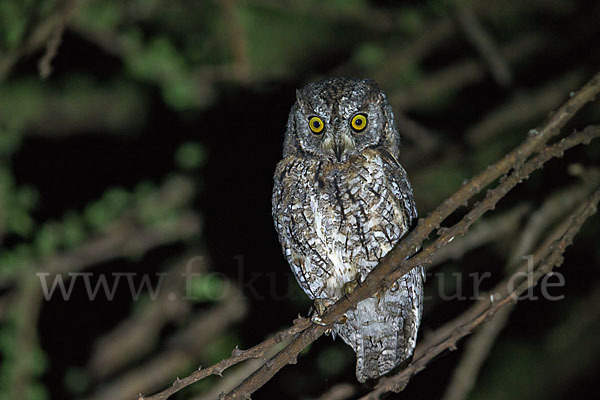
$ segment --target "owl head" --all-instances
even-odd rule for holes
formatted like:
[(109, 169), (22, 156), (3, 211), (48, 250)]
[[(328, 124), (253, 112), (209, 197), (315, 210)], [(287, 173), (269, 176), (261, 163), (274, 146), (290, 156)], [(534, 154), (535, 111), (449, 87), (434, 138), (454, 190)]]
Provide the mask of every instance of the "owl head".
[(399, 134), (395, 126), (392, 109), (384, 93), (372, 79), (331, 78), (326, 80), (311, 83), (296, 92), (296, 101), (290, 111), (284, 145), (284, 157), (293, 154), (299, 154), (328, 159), (333, 162), (345, 162), (351, 157), (360, 153), (367, 148), (383, 148), (397, 158), (399, 150)]

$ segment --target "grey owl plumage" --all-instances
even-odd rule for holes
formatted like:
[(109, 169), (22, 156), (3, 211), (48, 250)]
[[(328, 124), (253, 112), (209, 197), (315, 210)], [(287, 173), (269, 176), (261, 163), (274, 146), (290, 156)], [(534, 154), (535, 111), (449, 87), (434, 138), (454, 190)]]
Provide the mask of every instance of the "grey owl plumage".
[[(297, 99), (290, 112), (284, 141), (283, 158), (277, 166), (272, 201), (272, 213), (284, 254), (300, 286), (316, 304), (327, 307), (343, 296), (353, 284), (362, 282), (379, 261), (405, 234), (417, 216), (412, 190), (404, 169), (398, 162), (400, 136), (395, 125), (392, 109), (384, 94), (373, 80), (334, 78), (310, 84), (297, 92)], [(360, 382), (381, 376), (412, 356), (422, 313), (423, 284), (424, 276), (422, 267), (417, 267), (397, 281), (386, 291), (359, 302), (356, 308), (347, 311), (345, 323), (334, 323), (333, 336), (338, 335), (353, 348), (357, 356), (356, 375)]]

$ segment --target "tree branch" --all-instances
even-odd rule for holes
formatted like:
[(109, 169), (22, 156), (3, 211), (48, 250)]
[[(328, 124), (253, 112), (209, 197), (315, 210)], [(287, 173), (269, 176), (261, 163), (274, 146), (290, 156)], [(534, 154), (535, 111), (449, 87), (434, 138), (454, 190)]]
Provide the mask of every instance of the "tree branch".
[[(589, 127), (582, 132), (576, 133), (551, 146), (545, 146), (575, 114), (580, 108), (593, 99), (600, 90), (600, 74), (597, 74), (578, 92), (559, 108), (540, 130), (532, 130), (526, 140), (519, 146), (465, 184), (456, 192), (444, 201), (426, 217), (420, 220), (415, 229), (384, 257), (380, 263), (350, 295), (341, 299), (328, 309), (321, 318), (326, 325), (332, 325), (349, 309), (365, 298), (372, 296), (375, 292), (389, 286), (395, 281), (416, 266), (429, 264), (434, 254), (458, 235), (463, 235), (474, 221), (489, 210), (515, 186), (528, 177), (530, 173), (539, 168), (551, 158), (562, 156), (564, 151), (580, 143), (587, 143), (600, 135), (600, 127)], [(231, 392), (224, 396), (225, 399), (247, 398), (276, 374), (285, 365), (296, 362), (298, 354), (326, 331), (327, 326), (315, 325), (303, 319), (304, 329), (294, 331), (300, 334), (284, 349), (268, 361)], [(489, 191), (485, 199), (474, 205), (470, 212), (465, 215), (461, 221), (450, 228), (439, 229), (442, 222), (462, 205), (466, 205), (471, 198), (500, 177), (504, 177), (495, 189)], [(222, 372), (222, 366), (229, 366), (238, 361), (235, 356), (215, 365), (205, 376), (199, 371), (184, 379), (176, 381), (173, 387), (146, 399), (159, 400), (165, 399), (182, 388), (216, 371)], [(407, 259), (418, 249), (431, 233), (438, 228), (438, 239), (411, 258)], [(266, 347), (264, 342), (251, 349), (259, 348), (262, 353)], [(504, 176), (512, 170), (512, 175)], [(528, 161), (529, 157), (538, 154)]]
[(524, 261), (518, 272), (527, 272), (527, 279), (515, 288), (511, 288), (512, 276), (508, 277), (495, 287), (486, 301), (482, 301), (475, 304), (458, 318), (439, 329), (432, 336), (439, 340), (427, 341), (420, 346), (415, 353), (415, 360), (406, 368), (394, 376), (382, 378), (376, 389), (360, 399), (376, 399), (384, 393), (397, 390), (404, 387), (412, 376), (424, 369), (432, 359), (446, 350), (453, 350), (460, 339), (494, 316), (503, 307), (516, 302), (518, 297), (528, 289), (536, 284), (538, 279), (562, 263), (564, 252), (587, 219), (597, 212), (597, 207), (600, 200), (600, 190), (597, 190), (588, 201), (581, 206), (556, 228), (538, 248), (533, 257), (533, 263), (538, 266), (531, 271), (529, 261)]
[(502, 86), (509, 86), (512, 82), (512, 75), (510, 69), (505, 61), (500, 54), (494, 42), (481, 25), (472, 9), (458, 1), (456, 3), (456, 15), (461, 27), (466, 35), (473, 45), (479, 52), (488, 65), (489, 69), (497, 83)]
[(213, 340), (227, 330), (230, 325), (240, 320), (246, 315), (247, 309), (243, 296), (236, 286), (226, 281), (228, 287), (226, 296), (205, 312), (200, 313), (189, 322), (184, 329), (178, 330), (167, 342), (166, 349), (157, 353), (149, 360), (128, 373), (122, 375), (108, 384), (104, 384), (90, 397), (85, 400), (116, 400), (133, 399), (140, 389), (152, 390), (169, 380), (172, 375), (194, 364), (203, 351)]
[(255, 346), (246, 350), (234, 349), (230, 357), (215, 364), (210, 367), (198, 370), (186, 377), (175, 381), (172, 386), (154, 395), (147, 397), (140, 394), (137, 400), (166, 400), (173, 394), (186, 387), (211, 375), (217, 375), (221, 376), (224, 371), (232, 366), (247, 360), (263, 358), (265, 354), (270, 348), (283, 341), (305, 330), (312, 325), (310, 319), (299, 317), (291, 327), (278, 333)]
[[(523, 258), (534, 250), (534, 246), (545, 232), (555, 223), (557, 219), (563, 217), (567, 210), (571, 210), (587, 198), (598, 184), (598, 177), (593, 173), (589, 173), (584, 182), (556, 192), (544, 201), (543, 205), (532, 214), (527, 223), (523, 228), (516, 244), (506, 261), (504, 271), (510, 274), (514, 268)], [(513, 310), (516, 305), (510, 304), (502, 309), (469, 340), (459, 362), (454, 369), (452, 378), (445, 391), (443, 400), (461, 400), (466, 398), (474, 385), (480, 369)]]

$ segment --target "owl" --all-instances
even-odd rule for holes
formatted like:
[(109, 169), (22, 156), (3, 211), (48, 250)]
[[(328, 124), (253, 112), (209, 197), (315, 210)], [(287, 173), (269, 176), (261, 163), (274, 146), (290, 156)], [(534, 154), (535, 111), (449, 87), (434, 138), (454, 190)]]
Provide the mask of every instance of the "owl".
[[(290, 111), (283, 147), (283, 158), (276, 167), (272, 200), (272, 214), (283, 252), (300, 286), (314, 302), (317, 316), (343, 296), (349, 294), (396, 244), (410, 228), (417, 216), (412, 190), (405, 171), (398, 161), (400, 136), (395, 124), (392, 109), (384, 93), (373, 80), (335, 78), (309, 84), (296, 92), (296, 101)], [(345, 318), (332, 326), (332, 337), (340, 336), (356, 353), (356, 378), (361, 382), (379, 377), (413, 356), (422, 310), (424, 272), (422, 267), (417, 267), (394, 283), (391, 287), (363, 300), (345, 314)]]

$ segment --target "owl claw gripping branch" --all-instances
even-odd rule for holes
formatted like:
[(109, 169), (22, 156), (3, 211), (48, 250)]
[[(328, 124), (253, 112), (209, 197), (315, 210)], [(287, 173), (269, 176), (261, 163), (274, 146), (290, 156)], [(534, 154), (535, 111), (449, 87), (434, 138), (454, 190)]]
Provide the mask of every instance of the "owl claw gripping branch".
[[(417, 215), (411, 187), (404, 170), (398, 161), (400, 136), (396, 127), (391, 107), (384, 94), (373, 80), (336, 78), (310, 84), (297, 92), (297, 99), (290, 112), (284, 141), (283, 158), (277, 166), (272, 201), (272, 212), (283, 251), (300, 286), (314, 302), (316, 311), (312, 322), (322, 323), (319, 317), (326, 308), (354, 290), (359, 283), (395, 245), (406, 234)], [(378, 378), (412, 356), (422, 313), (423, 283), (423, 268), (417, 267), (394, 283), (391, 288), (361, 301), (331, 328), (333, 337), (338, 335), (353, 348), (357, 356), (356, 375), (360, 382)]]

